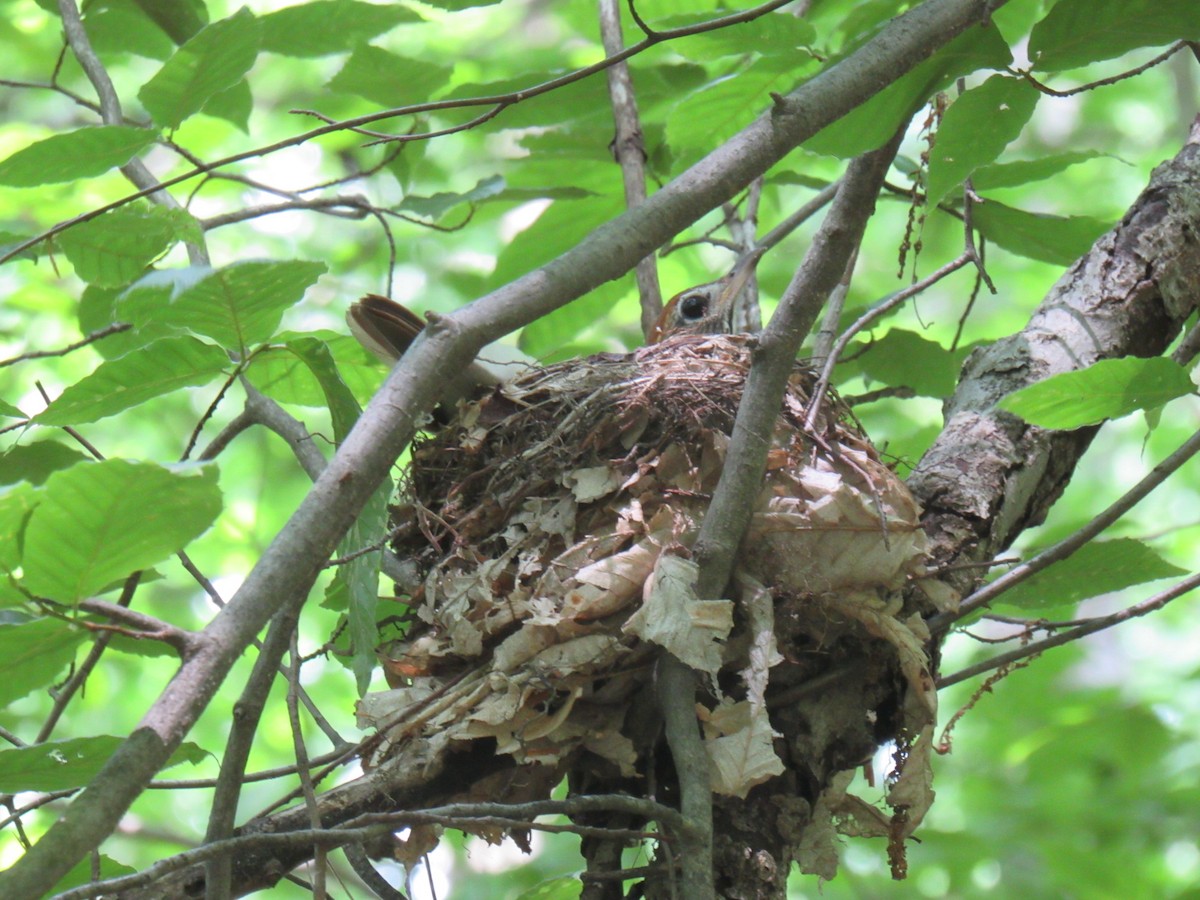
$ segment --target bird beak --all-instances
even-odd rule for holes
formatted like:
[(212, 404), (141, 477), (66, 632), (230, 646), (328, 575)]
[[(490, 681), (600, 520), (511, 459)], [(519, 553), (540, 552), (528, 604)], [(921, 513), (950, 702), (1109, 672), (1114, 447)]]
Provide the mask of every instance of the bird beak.
[(739, 259), (732, 270), (723, 280), (723, 284), (717, 299), (717, 308), (724, 310), (731, 320), (735, 302), (739, 294), (755, 273), (757, 265), (767, 251), (767, 247), (757, 247)]

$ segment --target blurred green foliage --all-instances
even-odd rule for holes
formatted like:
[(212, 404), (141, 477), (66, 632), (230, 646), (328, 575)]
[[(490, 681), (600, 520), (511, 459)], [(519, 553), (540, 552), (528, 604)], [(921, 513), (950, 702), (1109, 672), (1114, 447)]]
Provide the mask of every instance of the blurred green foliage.
[[(4, 734), (33, 742), (73, 661), (80, 663), (92, 637), (23, 594), (66, 579), (89, 590), (113, 588), (112, 559), (154, 567), (138, 591), (136, 608), (184, 628), (202, 628), (215, 606), (171, 554), (181, 546), (227, 600), (303, 496), (309, 482), (282, 441), (260, 429), (243, 432), (200, 477), (175, 469), (198, 426), (201, 449), (240, 411), (240, 387), (221, 388), (237, 361), (250, 358), (249, 381), (301, 419), (326, 455), (384, 372), (344, 334), (343, 309), (363, 291), (386, 292), (418, 309), (451, 310), (557, 256), (625, 208), (603, 74), (506, 107), (486, 123), (457, 130), (490, 107), (429, 109), (256, 154), (317, 125), (405, 104), (488, 96), (526, 89), (602, 58), (594, 4), (321, 1), (306, 4), (100, 0), (83, 4), (85, 27), (123, 105), (124, 123), (101, 125), (88, 79), (64, 44), (55, 2), (0, 0), (0, 39), (7, 64), (0, 108), (0, 252), (132, 192), (117, 166), (141, 159), (187, 209), (131, 203), (34, 246), (0, 268), (0, 358), (61, 348), (118, 320), (136, 327), (79, 351), (0, 367), (0, 425), (39, 418), (0, 437), (0, 641), (7, 705), (0, 713)], [(855, 410), (875, 440), (905, 471), (932, 441), (966, 351), (1019, 329), (1066, 264), (1116, 221), (1144, 187), (1153, 166), (1176, 153), (1197, 110), (1196, 63), (1183, 54), (1127, 80), (1059, 99), (1004, 70), (1004, 55), (1059, 91), (1131, 70), (1174, 40), (1200, 37), (1190, 1), (1011, 0), (965, 66), (936, 60), (858, 117), (833, 126), (766, 176), (756, 217), (764, 233), (841, 173), (844, 159), (893, 127), (908, 101), (946, 90), (946, 141), (926, 165), (927, 136), (914, 125), (860, 252), (842, 324), (960, 252), (962, 179), (974, 174), (993, 297), (964, 268), (884, 318), (850, 345), (836, 381), (843, 394), (908, 387), (916, 398), (885, 397)], [(1200, 690), (1194, 677), (1197, 631), (1186, 602), (1035, 661), (986, 692), (955, 729), (953, 751), (937, 764), (937, 801), (911, 852), (910, 882), (889, 882), (884, 847), (848, 842), (841, 876), (822, 887), (796, 875), (793, 897), (1196, 897), (1200, 873)], [(802, 20), (789, 7), (744, 26), (658, 45), (631, 59), (652, 191), (770, 107), (770, 92), (787, 92), (912, 4), (895, 0), (815, 0)], [(1105, 427), (1044, 527), (1025, 535), (1015, 553), (1047, 545), (1090, 519), (1195, 428), (1196, 398), (1183, 395), (1149, 418), (1134, 414)], [(1140, 541), (1123, 578), (1072, 570), (1070, 599), (1104, 611), (1147, 595), (1144, 580), (1195, 566), (1200, 474), (1193, 465), (1109, 532)], [(340, 734), (356, 740), (353, 702), (370, 675), (362, 609), (343, 590), (374, 591), (361, 572), (306, 608), (300, 640), (306, 689)], [(548, 836), (530, 859), (487, 851), (477, 839), (447, 841), (429, 864), (441, 897), (571, 897), (578, 839)], [(127, 735), (176, 669), (160, 645), (118, 639), (52, 730), (55, 739)], [(629, 275), (529, 326), (510, 340), (545, 361), (639, 345), (637, 292)], [(147, 791), (105, 849), (105, 871), (146, 864), (195, 844), (204, 833), (210, 791)], [(59, 486), (93, 468), (63, 426), (73, 426), (106, 457), (133, 461), (150, 475), (117, 491), (144, 513), (106, 537), (138, 543), (89, 561), (94, 534), (114, 525), (109, 507), (63, 504)], [(667, 294), (723, 273), (733, 256), (703, 237), (728, 238), (719, 210), (705, 217), (659, 260)], [(236, 698), (254, 660), (248, 653), (188, 738), (210, 755), (163, 777), (213, 778)], [(250, 771), (285, 765), (293, 743), (278, 683), (251, 756)], [(760, 264), (759, 279), (767, 309), (787, 284), (816, 226), (806, 222)], [(719, 15), (722, 3), (649, 1), (637, 7), (651, 28), (670, 28)], [(904, 245), (913, 176), (944, 200), (918, 223), (919, 249)], [(239, 821), (295, 785), (292, 776), (246, 785)], [(943, 672), (988, 656), (993, 648), (958, 634), (947, 644)], [(324, 652), (350, 604), (358, 654)], [(23, 820), (33, 840), (55, 817), (53, 804)], [(0, 866), (20, 856), (13, 828), (0, 832)], [(381, 144), (375, 135), (450, 131), (435, 139)], [(979, 680), (946, 691), (946, 711), (967, 703)], [(310, 754), (329, 750), (328, 740), (306, 720)], [(203, 233), (212, 272), (187, 255)], [(197, 174), (191, 165), (238, 155), (240, 162)], [(271, 896), (305, 896), (284, 883)], [(412, 896), (429, 895), (418, 871)], [(625, 10), (626, 41), (638, 34)]]

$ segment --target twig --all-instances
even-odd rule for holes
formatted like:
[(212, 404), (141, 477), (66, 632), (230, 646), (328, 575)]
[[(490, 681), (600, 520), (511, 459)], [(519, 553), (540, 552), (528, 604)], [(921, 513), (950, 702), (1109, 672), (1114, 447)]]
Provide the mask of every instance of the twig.
[(1188, 578), (1142, 602), (1107, 616), (1098, 617), (1090, 622), (997, 656), (938, 679), (937, 686), (941, 689), (988, 671), (994, 670), (1030, 656), (1039, 654), (1050, 648), (1071, 642), (1093, 633), (1106, 629), (1157, 610), (1200, 586), (1200, 572)]
[(0, 369), (17, 363), (35, 359), (63, 356), (74, 351), (111, 335), (129, 330), (133, 326), (127, 323), (115, 323), (92, 332), (80, 340), (57, 350), (30, 352), (4, 360), (0, 360)]
[(820, 402), (832, 378), (833, 369), (852, 338), (884, 314), (970, 262), (970, 256), (966, 252), (925, 278), (896, 293), (872, 307), (843, 332), (825, 360), (806, 413), (805, 427), (811, 429), (820, 410)]
[(1200, 450), (1200, 432), (1197, 432), (1168, 457), (1156, 466), (1130, 490), (1076, 532), (980, 588), (964, 600), (956, 611), (937, 614), (927, 621), (933, 634), (946, 630), (956, 621), (987, 605), (1005, 591), (1054, 563), (1066, 558), (1097, 536), (1147, 495)]
[[(97, 93), (102, 121), (111, 125), (121, 124), (124, 120), (118, 95), (106, 70), (92, 47), (75, 0), (57, 0), (67, 42)], [(120, 171), (139, 189), (139, 196), (149, 196), (154, 202), (171, 209), (181, 209), (179, 203), (165, 190), (166, 186), (158, 181), (141, 160), (135, 159), (120, 167)], [(190, 262), (194, 265), (208, 264), (208, 255), (202, 244), (186, 242)], [(8, 258), (7, 253), (0, 263)]]
[[(627, 63), (622, 61), (609, 68), (606, 72), (615, 128), (612, 150), (621, 171), (627, 208), (636, 208), (646, 200), (645, 173), (646, 152), (634, 87)], [(639, 261), (634, 270), (639, 292), (642, 332), (645, 337), (649, 337), (662, 310), (663, 300), (654, 257), (650, 255)], [(620, 17), (619, 0), (599, 0), (599, 16), (601, 37), (606, 56), (617, 56), (624, 48)]]
[[(902, 127), (885, 146), (851, 162), (833, 204), (756, 348), (743, 397), (740, 403), (723, 472), (693, 547), (693, 558), (700, 564), (696, 595), (701, 599), (721, 598), (732, 572), (734, 557), (752, 513), (752, 498), (760, 491), (774, 421), (800, 345), (811, 328), (827, 295), (836, 285), (863, 233), (881, 184), (904, 132)], [(683, 815), (699, 832), (683, 842), (682, 894), (691, 898), (713, 897), (712, 800), (707, 754), (698, 731), (694, 709), (694, 675), (683, 663), (666, 653), (660, 661), (658, 692), (669, 744), (680, 781)]]
[[(320, 813), (309, 766), (309, 759), (304, 740), (297, 699), (300, 688), (299, 682), (301, 663), (296, 628), (290, 628), (289, 652), (291, 663), (284, 668), (288, 686), (286, 694), (286, 706), (299, 778), (306, 808), (309, 814), (309, 825), (318, 830), (322, 827)], [(316, 900), (325, 900), (326, 890), (327, 859), (324, 848), (314, 844), (313, 871), (313, 895)]]
[[(694, 25), (655, 33), (618, 54), (554, 79), (509, 94), (422, 103), (375, 112), (350, 119), (329, 122), (322, 126), (267, 145), (227, 156), (151, 185), (143, 186), (136, 192), (61, 222), (33, 237), (17, 244), (0, 256), (0, 265), (27, 249), (63, 231), (134, 201), (235, 163), (269, 155), (331, 133), (359, 129), (374, 122), (432, 111), (480, 106), (513, 105), (587, 77), (638, 54), (659, 43), (751, 21), (784, 5), (791, 0), (770, 0), (754, 8)], [(440, 133), (432, 132), (425, 135), (402, 135), (384, 136), (387, 140), (406, 141), (430, 138)], [(490, 110), (485, 116), (490, 119), (499, 110)], [(72, 0), (58, 0), (63, 4), (74, 6)], [(308, 113), (323, 119), (319, 113)]]
[(1178, 41), (1162, 53), (1145, 63), (1127, 71), (1064, 91), (1055, 90), (1034, 78), (1028, 70), (1009, 69), (1011, 73), (1024, 79), (1040, 92), (1058, 98), (1068, 97), (1100, 87), (1110, 85), (1136, 76), (1164, 62), (1180, 50), (1190, 45), (1188, 41)]

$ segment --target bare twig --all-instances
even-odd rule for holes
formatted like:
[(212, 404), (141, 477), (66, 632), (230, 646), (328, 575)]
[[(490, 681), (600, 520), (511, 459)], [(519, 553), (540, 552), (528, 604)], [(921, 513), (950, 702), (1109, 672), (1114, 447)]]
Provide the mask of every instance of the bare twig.
[[(102, 121), (108, 124), (121, 124), (124, 120), (118, 95), (107, 72), (92, 47), (75, 0), (58, 0), (58, 6), (68, 44), (97, 93)], [(171, 209), (181, 208), (175, 199), (140, 160), (134, 159), (119, 169), (139, 190), (139, 196), (149, 196), (154, 202)], [(186, 242), (190, 263), (197, 265), (208, 264), (207, 252), (202, 244)]]
[(1157, 465), (1129, 491), (1074, 533), (980, 588), (964, 600), (955, 612), (938, 614), (929, 620), (930, 630), (935, 633), (945, 630), (956, 621), (987, 605), (1007, 590), (1054, 563), (1066, 558), (1097, 536), (1139, 502), (1176, 470), (1200, 451), (1200, 432), (1197, 432), (1166, 459)]
[(0, 874), (0, 895), (36, 897), (46, 892), (78, 859), (102, 842), (214, 697), (231, 666), (275, 613), (285, 606), (302, 603), (325, 561), (388, 472), (442, 387), (445, 371), (465, 366), (484, 345), (623, 273), (699, 216), (723, 202), (813, 134), (874, 95), (957, 36), (990, 16), (1000, 0), (926, 0), (881, 28), (873, 37), (796, 88), (787, 98), (651, 196), (646, 203), (603, 226), (555, 260), (430, 325), (396, 366), (304, 499), (229, 602), (204, 628), (204, 649), (185, 662), (102, 770), (22, 858)]
[(132, 326), (127, 323), (115, 323), (92, 332), (80, 340), (57, 350), (28, 352), (5, 360), (0, 360), (0, 369), (17, 363), (35, 359), (63, 356), (74, 351), (111, 335), (129, 330)]
[(812, 428), (820, 407), (820, 400), (829, 386), (834, 368), (851, 340), (874, 321), (889, 311), (970, 262), (971, 256), (965, 253), (941, 267), (932, 274), (885, 299), (872, 307), (847, 328), (834, 344), (822, 367), (821, 373), (813, 392), (806, 415), (805, 428)]
[(1200, 586), (1200, 573), (1196, 573), (1146, 600), (1107, 616), (1098, 617), (1087, 623), (984, 661), (938, 679), (938, 688), (943, 688), (983, 673), (1009, 665), (1018, 660), (1041, 653), (1048, 649), (1074, 641), (1086, 636), (1158, 610)]
[(1129, 79), (1163, 63), (1182, 49), (1190, 46), (1188, 41), (1178, 41), (1162, 53), (1143, 64), (1127, 71), (1064, 91), (1055, 90), (1034, 78), (1028, 70), (1009, 69), (1011, 73), (1024, 79), (1040, 92), (1058, 98), (1064, 98)]
[[(635, 208), (646, 200), (645, 161), (647, 157), (633, 83), (627, 63), (622, 61), (607, 69), (608, 86), (615, 126), (615, 136), (611, 148), (621, 170), (627, 208)], [(654, 328), (663, 306), (655, 259), (651, 255), (640, 260), (635, 268), (635, 277), (639, 291), (642, 332), (647, 338)], [(599, 0), (599, 16), (602, 41), (607, 56), (617, 56), (624, 48), (621, 25), (619, 0)]]

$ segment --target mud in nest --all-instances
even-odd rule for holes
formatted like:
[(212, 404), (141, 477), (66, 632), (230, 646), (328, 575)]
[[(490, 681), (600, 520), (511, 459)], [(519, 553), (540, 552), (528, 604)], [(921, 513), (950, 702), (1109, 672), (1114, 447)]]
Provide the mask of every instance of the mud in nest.
[[(797, 365), (775, 424), (767, 471), (725, 600), (698, 600), (690, 550), (719, 479), (750, 362), (747, 338), (734, 336), (679, 336), (629, 355), (603, 355), (534, 370), (461, 409), (456, 420), (416, 448), (394, 519), (401, 530), (393, 548), (419, 573), (404, 598), (415, 618), (404, 638), (380, 650), (393, 690), (367, 696), (360, 705), (360, 720), (384, 734), (376, 760), (420, 748), (424, 760), (484, 738), (536, 775), (504, 795), (516, 801), (540, 797), (565, 774), (594, 787), (669, 785), (651, 700), (653, 660), (665, 648), (701, 673), (707, 689), (699, 708), (718, 798), (734, 798), (721, 834), (733, 858), (766, 851), (780, 879), (793, 858), (806, 870), (830, 878), (836, 868), (835, 833), (885, 835), (902, 844), (931, 801), (927, 758), (936, 705), (923, 621), (905, 592), (922, 576), (925, 540), (916, 503), (833, 396), (823, 398), (813, 429), (802, 427), (815, 376)], [(906, 760), (889, 786), (887, 812), (846, 794), (849, 773), (891, 738), (898, 740)], [(773, 828), (776, 840), (751, 835)]]

